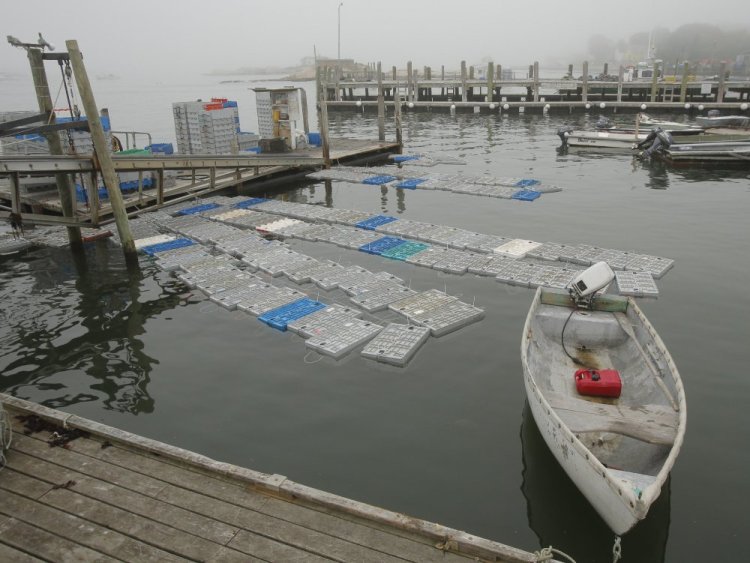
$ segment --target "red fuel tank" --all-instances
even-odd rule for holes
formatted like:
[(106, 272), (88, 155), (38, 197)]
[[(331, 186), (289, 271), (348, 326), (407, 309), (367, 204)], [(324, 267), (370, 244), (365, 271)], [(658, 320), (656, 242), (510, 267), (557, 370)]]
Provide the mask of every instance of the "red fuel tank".
[(589, 369), (580, 369), (575, 372), (575, 380), (578, 393), (582, 395), (592, 396), (609, 397), (616, 398), (620, 396), (622, 385), (620, 376), (618, 370), (608, 369), (599, 370)]

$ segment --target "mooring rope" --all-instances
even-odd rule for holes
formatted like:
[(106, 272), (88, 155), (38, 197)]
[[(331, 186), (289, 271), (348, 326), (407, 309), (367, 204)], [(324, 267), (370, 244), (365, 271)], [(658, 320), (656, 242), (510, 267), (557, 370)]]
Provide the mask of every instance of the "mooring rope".
[(6, 464), (5, 451), (10, 448), (12, 441), (12, 432), (10, 416), (1, 403), (0, 404), (0, 472), (4, 468)]
[(565, 558), (572, 563), (576, 563), (572, 557), (558, 549), (557, 549), (550, 546), (535, 552), (534, 553), (537, 562), (551, 561), (555, 554), (559, 555)]
[(613, 563), (617, 563), (622, 557), (621, 538), (619, 535), (616, 535), (612, 551), (613, 555)]

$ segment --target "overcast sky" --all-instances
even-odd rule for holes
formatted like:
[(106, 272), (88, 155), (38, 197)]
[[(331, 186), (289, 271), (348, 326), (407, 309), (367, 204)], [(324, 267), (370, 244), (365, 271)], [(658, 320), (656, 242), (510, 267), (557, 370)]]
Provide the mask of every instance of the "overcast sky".
[[(40, 32), (60, 50), (68, 39), (77, 39), (90, 74), (114, 74), (120, 76), (178, 76), (187, 73), (202, 74), (217, 70), (295, 64), (303, 57), (312, 55), (315, 47), (319, 56), (337, 57), (337, 21), (339, 0), (285, 0), (281, 1), (229, 0), (121, 0), (5, 1), (2, 7), (0, 32), (32, 43)], [(538, 59), (543, 65), (558, 59), (578, 64), (585, 55), (589, 36), (598, 32), (615, 40), (656, 27), (676, 28), (685, 23), (701, 22), (726, 26), (750, 24), (747, 0), (679, 1), (632, 0), (621, 2), (582, 0), (553, 1), (547, 0), (507, 2), (503, 0), (345, 0), (341, 9), (341, 56), (363, 62), (382, 61), (384, 67), (404, 67), (407, 60), (413, 60), (416, 69), (424, 66), (457, 68), (463, 58), (470, 64), (480, 64), (488, 56), (497, 64), (522, 67)], [(0, 72), (29, 72), (24, 53), (2, 41), (0, 48)]]

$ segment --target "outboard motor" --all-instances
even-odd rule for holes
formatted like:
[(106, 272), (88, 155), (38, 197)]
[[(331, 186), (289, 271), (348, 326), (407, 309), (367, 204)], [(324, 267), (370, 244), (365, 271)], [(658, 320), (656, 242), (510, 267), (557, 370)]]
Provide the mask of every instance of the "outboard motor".
[(562, 142), (562, 147), (567, 147), (567, 139), (572, 132), (574, 131), (574, 127), (565, 125), (567, 126), (559, 127), (557, 133), (560, 138)]
[(614, 127), (613, 123), (610, 119), (603, 115), (600, 115), (595, 125), (595, 129), (609, 129)]
[(646, 139), (645, 139), (637, 145), (637, 148), (642, 149), (648, 147), (642, 152), (640, 156), (645, 157), (650, 157), (655, 152), (663, 147), (668, 148), (672, 143), (672, 137), (670, 133), (657, 126), (649, 134)]

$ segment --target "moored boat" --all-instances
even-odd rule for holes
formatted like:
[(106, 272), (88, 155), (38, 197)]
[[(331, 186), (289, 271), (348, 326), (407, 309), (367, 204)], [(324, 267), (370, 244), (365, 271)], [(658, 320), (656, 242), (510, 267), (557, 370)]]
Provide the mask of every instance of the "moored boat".
[[(686, 404), (683, 387), (678, 371), (666, 347), (633, 299), (607, 295), (593, 298), (583, 310), (567, 291), (538, 288), (529, 312), (522, 337), (521, 352), (525, 386), (529, 405), (543, 438), (561, 466), (606, 523), (616, 534), (622, 535), (645, 517), (667, 479), (683, 442), (686, 425)], [(617, 372), (621, 385), (620, 397), (580, 395), (575, 377), (582, 369), (591, 373)]]

